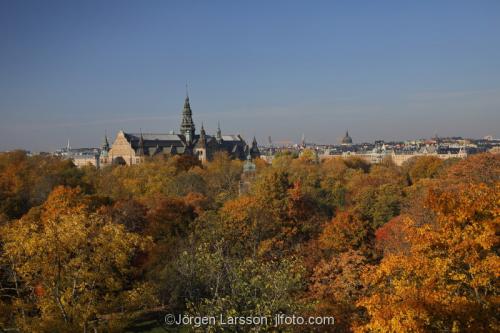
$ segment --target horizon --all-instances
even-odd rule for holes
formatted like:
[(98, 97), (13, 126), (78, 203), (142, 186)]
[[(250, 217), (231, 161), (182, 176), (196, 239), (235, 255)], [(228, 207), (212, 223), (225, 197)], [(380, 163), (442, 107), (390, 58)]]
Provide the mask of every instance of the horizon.
[(219, 120), (223, 134), (240, 134), (248, 141), (255, 135), (260, 145), (266, 145), (268, 135), (275, 141), (299, 141), (304, 133), (307, 142), (336, 145), (347, 129), (355, 142), (414, 140), (420, 138), (461, 136), (467, 138), (499, 137), (500, 111), (500, 3), (496, 1), (456, 1), (401, 3), (391, 1), (338, 3), (257, 2), (236, 4), (231, 2), (93, 1), (68, 3), (64, 1), (5, 1), (0, 4), (0, 117), (0, 151), (19, 148), (34, 151), (52, 151), (64, 146), (69, 138), (73, 147), (98, 147), (106, 130), (111, 142), (118, 131), (159, 133), (178, 132), (187, 81), (194, 120), (198, 131), (203, 121), (207, 133), (214, 134)]
[[(53, 153), (69, 147), (73, 150), (82, 149), (100, 149), (101, 144), (94, 146), (73, 146), (70, 141), (66, 142), (66, 146), (62, 145), (49, 150), (31, 150), (20, 147), (2, 151), (0, 149), (0, 153), (4, 152), (25, 151), (33, 154), (48, 153)], [(408, 142), (427, 140), (432, 140), (436, 137), (419, 137), (417, 138), (410, 138), (398, 140), (389, 140), (375, 139), (371, 141), (353, 141), (352, 145), (356, 146), (368, 144), (375, 144), (376, 141), (382, 141), (387, 144), (396, 144)], [(275, 142), (273, 139), (272, 147), (279, 148), (287, 148), (287, 147), (300, 145), (301, 143), (297, 141), (291, 141), (281, 140)], [(310, 142), (305, 140), (306, 145), (310, 146), (326, 146), (339, 147), (343, 145), (339, 142)], [(485, 137), (479, 138), (458, 136), (437, 136), (442, 139), (470, 140), (474, 141), (485, 140)], [(271, 147), (267, 140), (266, 142), (258, 142), (258, 147)], [(106, 134), (106, 136), (112, 146), (116, 134), (112, 136)], [(152, 135), (165, 134), (165, 133), (142, 132), (142, 135)], [(127, 132), (125, 133), (137, 135), (141, 132)], [(496, 141), (500, 140), (499, 138), (492, 137), (492, 140)], [(251, 138), (242, 138), (247, 142), (249, 142)], [(241, 135), (238, 133), (232, 134), (224, 134), (222, 135)], [(214, 136), (213, 134), (207, 133), (207, 136)]]

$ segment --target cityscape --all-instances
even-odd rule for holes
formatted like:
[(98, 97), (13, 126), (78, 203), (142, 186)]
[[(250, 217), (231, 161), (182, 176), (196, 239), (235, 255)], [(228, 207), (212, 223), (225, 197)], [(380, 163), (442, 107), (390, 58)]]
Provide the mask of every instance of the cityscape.
[[(436, 134), (433, 138), (423, 139), (413, 139), (397, 142), (386, 142), (382, 140), (360, 143), (355, 142), (347, 130), (341, 140), (335, 144), (319, 144), (307, 142), (304, 133), (300, 142), (296, 143), (289, 141), (274, 143), (269, 135), (267, 144), (258, 144), (255, 136), (249, 145), (240, 134), (222, 134), (219, 122), (216, 135), (207, 135), (202, 123), (199, 135), (197, 134), (189, 99), (186, 95), (181, 117), (181, 123), (179, 132), (171, 131), (167, 133), (145, 133), (141, 130), (137, 133), (127, 133), (120, 129), (114, 140), (105, 133), (100, 147), (72, 148), (68, 139), (67, 146), (50, 152), (40, 152), (34, 154), (59, 156), (65, 159), (70, 159), (77, 167), (92, 166), (99, 168), (116, 164), (130, 165), (143, 162), (147, 158), (157, 156), (194, 155), (203, 163), (209, 162), (217, 151), (223, 151), (227, 153), (233, 158), (245, 160), (249, 154), (251, 159), (260, 158), (271, 164), (275, 156), (285, 153), (299, 157), (306, 151), (311, 151), (318, 162), (325, 159), (358, 157), (371, 164), (376, 164), (389, 159), (398, 166), (412, 158), (422, 156), (433, 156), (441, 159), (458, 158), (462, 159), (473, 154), (489, 152), (495, 154), (500, 153), (500, 140), (488, 135), (481, 139), (463, 138), (458, 136), (441, 138)], [(27, 150), (27, 155), (34, 155)]]
[[(299, 143), (288, 142), (275, 144), (271, 141), (264, 145), (258, 145), (259, 157), (271, 164), (274, 156), (285, 152), (299, 156), (306, 149), (312, 150), (319, 160), (338, 157), (343, 158), (356, 156), (364, 159), (370, 163), (379, 163), (386, 158), (391, 158), (398, 166), (413, 157), (422, 156), (436, 156), (441, 159), (454, 158), (464, 158), (469, 155), (484, 152), (498, 153), (500, 149), (500, 140), (489, 136), (479, 139), (474, 139), (458, 137), (443, 138), (435, 137), (427, 139), (416, 139), (398, 142), (385, 142), (381, 140), (377, 140), (371, 143), (353, 143), (321, 144), (309, 143), (304, 140)], [(101, 162), (102, 153), (107, 153), (109, 143), (105, 144), (108, 136), (104, 135), (102, 147), (88, 148), (73, 148), (69, 145), (51, 152), (42, 152), (38, 154), (51, 154), (71, 159), (78, 166), (92, 165), (98, 167), (107, 164)], [(346, 137), (350, 137), (346, 131)]]
[[(299, 156), (306, 150), (312, 151), (318, 161), (333, 158), (341, 158), (358, 157), (370, 163), (380, 163), (384, 160), (391, 159), (398, 167), (413, 157), (424, 156), (435, 156), (441, 159), (456, 158), (465, 158), (469, 155), (488, 152), (496, 154), (500, 152), (500, 140), (488, 135), (481, 139), (463, 138), (459, 136), (440, 138), (437, 134), (432, 138), (411, 139), (398, 142), (386, 142), (382, 140), (359, 143), (355, 142), (347, 130), (343, 138), (338, 143), (326, 144), (319, 144), (307, 142), (304, 133), (300, 142), (294, 143), (290, 141), (273, 143), (271, 135), (268, 139), (268, 143), (258, 144), (254, 136), (250, 146), (239, 134), (222, 135), (219, 123), (217, 134), (213, 136), (207, 136), (202, 124), (199, 136), (196, 135), (189, 105), (188, 97), (183, 113), (182, 124), (185, 124), (186, 104), (189, 109), (189, 121), (193, 138), (192, 142), (186, 141), (185, 131), (181, 128), (179, 135), (172, 131), (164, 134), (152, 134), (144, 133), (128, 134), (122, 131), (118, 133), (115, 141), (111, 141), (105, 133), (100, 147), (80, 148), (71, 148), (69, 139), (67, 146), (50, 152), (42, 152), (37, 154), (47, 154), (70, 159), (79, 167), (90, 165), (97, 167), (104, 167), (113, 163), (132, 164), (138, 163), (146, 157), (151, 157), (161, 153), (166, 156), (180, 154), (196, 154), (202, 163), (208, 161), (216, 150), (224, 150), (236, 158), (245, 160), (248, 154), (253, 158), (260, 158), (271, 164), (274, 156), (285, 153)], [(125, 153), (118, 153), (118, 147), (123, 139), (126, 143)], [(214, 139), (215, 146), (209, 142)], [(118, 157), (121, 162), (115, 162)], [(134, 150), (133, 155), (128, 151)]]
[(500, 332), (500, 0), (339, 1), (61, 0), (0, 0), (0, 333), (260, 333), (481, 333)]

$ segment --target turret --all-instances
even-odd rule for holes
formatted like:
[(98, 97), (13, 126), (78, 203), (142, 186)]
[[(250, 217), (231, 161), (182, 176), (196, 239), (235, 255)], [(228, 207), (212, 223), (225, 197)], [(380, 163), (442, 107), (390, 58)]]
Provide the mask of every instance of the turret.
[(199, 145), (204, 145), (202, 146), (206, 145), (206, 133), (204, 129), (203, 122), (201, 128), (200, 132), (200, 136), (198, 142)]
[(141, 131), (139, 140), (138, 151), (138, 155), (142, 157), (143, 156), (144, 156), (145, 151), (144, 140), (142, 132), (142, 129)]
[(251, 148), (250, 149), (250, 153), (251, 157), (255, 159), (256, 158), (260, 157), (260, 152), (258, 148), (257, 140), (256, 139), (254, 135), (252, 142)]
[(108, 153), (110, 149), (110, 147), (107, 136), (106, 131), (101, 145), (101, 155), (106, 156), (107, 156)]
[(216, 139), (219, 144), (222, 142), (222, 135), (220, 127), (220, 122), (218, 122), (218, 126), (216, 134)]

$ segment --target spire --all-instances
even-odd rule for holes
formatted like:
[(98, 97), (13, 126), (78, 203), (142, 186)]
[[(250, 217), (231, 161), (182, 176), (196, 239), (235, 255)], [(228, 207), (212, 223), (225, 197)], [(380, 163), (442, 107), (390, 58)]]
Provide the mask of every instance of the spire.
[(220, 123), (218, 120), (218, 126), (216, 136), (217, 141), (220, 142), (222, 141), (222, 136), (220, 127)]
[(195, 126), (192, 117), (192, 111), (190, 105), (189, 97), (186, 89), (186, 96), (182, 113), (182, 120), (181, 124), (180, 129), (181, 134), (185, 135), (189, 133), (190, 138), (194, 137), (195, 131)]
[(258, 148), (257, 140), (256, 139), (254, 135), (252, 142), (251, 148), (249, 150), (249, 154), (251, 154), (251, 157), (254, 158), (258, 158), (260, 156), (260, 152)]
[(139, 156), (145, 155), (144, 154), (144, 140), (142, 132), (142, 129), (140, 129), (139, 148), (138, 146), (139, 150)]
[(205, 144), (206, 146), (206, 133), (203, 124), (203, 122), (201, 126), (199, 141), (198, 142), (198, 146), (203, 147)]
[(257, 141), (255, 136), (254, 135), (252, 143), (252, 147), (257, 147)]
[(106, 130), (105, 129), (105, 133), (101, 147), (101, 150), (105, 151), (109, 151), (110, 147), (107, 136)]
[(203, 121), (202, 123), (200, 133), (201, 136), (204, 137), (206, 136), (206, 133), (203, 125)]

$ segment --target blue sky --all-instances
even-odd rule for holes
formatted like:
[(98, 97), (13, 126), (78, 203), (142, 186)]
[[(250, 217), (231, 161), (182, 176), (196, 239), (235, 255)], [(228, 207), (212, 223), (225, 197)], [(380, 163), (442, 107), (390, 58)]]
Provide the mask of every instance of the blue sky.
[(52, 150), (64, 145), (70, 138), (72, 146), (98, 146), (105, 130), (112, 136), (121, 128), (127, 131), (164, 132), (178, 129), (185, 91), (188, 81), (195, 123), (199, 126), (203, 121), (208, 132), (214, 132), (219, 119), (223, 132), (240, 133), (249, 139), (254, 135), (263, 143), (270, 134), (275, 141), (286, 140), (299, 141), (303, 132), (307, 141), (334, 143), (348, 128), (355, 142), (427, 137), (435, 134), (480, 137), (490, 134), (498, 137), (500, 124), (500, 1), (209, 1), (48, 1), (1, 0), (0, 6), (0, 151), (19, 147), (34, 150)]

